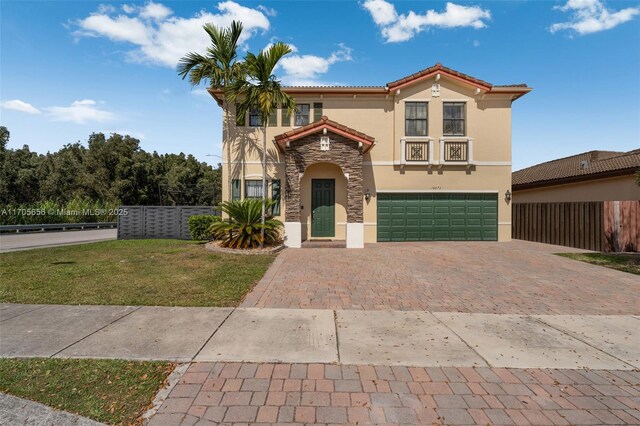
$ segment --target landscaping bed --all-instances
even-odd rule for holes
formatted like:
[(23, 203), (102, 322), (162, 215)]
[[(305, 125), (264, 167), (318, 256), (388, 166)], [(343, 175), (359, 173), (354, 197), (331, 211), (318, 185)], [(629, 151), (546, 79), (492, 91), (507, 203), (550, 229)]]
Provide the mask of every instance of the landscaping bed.
[(0, 302), (15, 303), (134, 305), (163, 306), (237, 306), (264, 274), (275, 256), (237, 256), (230, 254), (210, 252), (203, 247), (203, 243), (178, 240), (127, 240), (123, 241), (109, 241), (79, 245), (21, 251), (0, 254)]
[(628, 253), (557, 253), (561, 256), (573, 259), (626, 272), (633, 274), (640, 275), (640, 254)]
[(0, 392), (32, 400), (62, 410), (74, 413), (112, 425), (128, 425), (141, 423), (140, 418), (175, 366), (171, 363), (163, 362), (137, 362), (120, 360), (70, 359), (55, 359), (33, 358), (31, 359), (0, 359)]

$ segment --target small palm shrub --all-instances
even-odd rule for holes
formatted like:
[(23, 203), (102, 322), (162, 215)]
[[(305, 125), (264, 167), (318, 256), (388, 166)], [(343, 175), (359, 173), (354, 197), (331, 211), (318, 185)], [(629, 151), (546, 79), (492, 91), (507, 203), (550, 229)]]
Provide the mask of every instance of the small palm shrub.
[[(222, 202), (221, 208), (229, 217), (228, 219), (211, 224), (210, 230), (214, 238), (221, 241), (221, 245), (225, 247), (241, 249), (254, 248), (259, 247), (261, 242), (261, 217), (262, 199), (246, 199), (240, 201)], [(283, 225), (281, 221), (274, 219), (271, 211), (276, 201), (268, 199), (266, 203), (266, 215), (264, 229), (264, 245), (271, 245), (277, 243), (280, 239), (280, 231)]]
[(188, 223), (189, 231), (192, 240), (209, 240), (213, 237), (210, 230), (211, 225), (215, 222), (219, 222), (221, 220), (220, 216), (214, 215), (194, 215), (189, 217)]

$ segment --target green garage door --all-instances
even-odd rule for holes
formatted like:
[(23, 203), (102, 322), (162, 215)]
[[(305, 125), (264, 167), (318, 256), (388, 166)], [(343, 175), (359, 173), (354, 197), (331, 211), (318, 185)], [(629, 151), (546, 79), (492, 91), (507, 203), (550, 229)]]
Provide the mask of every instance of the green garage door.
[(497, 240), (498, 231), (497, 208), (497, 194), (493, 193), (377, 193), (377, 238), (378, 242), (397, 241), (435, 241), (458, 240)]

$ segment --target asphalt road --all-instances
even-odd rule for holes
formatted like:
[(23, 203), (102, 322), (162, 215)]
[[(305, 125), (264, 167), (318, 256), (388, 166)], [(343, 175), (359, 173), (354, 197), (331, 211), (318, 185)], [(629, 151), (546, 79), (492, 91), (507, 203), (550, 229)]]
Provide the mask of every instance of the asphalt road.
[(6, 252), (64, 245), (79, 244), (107, 240), (113, 240), (117, 238), (117, 229), (100, 229), (98, 230), (86, 230), (53, 232), (22, 233), (12, 234), (4, 234), (0, 235), (0, 252)]

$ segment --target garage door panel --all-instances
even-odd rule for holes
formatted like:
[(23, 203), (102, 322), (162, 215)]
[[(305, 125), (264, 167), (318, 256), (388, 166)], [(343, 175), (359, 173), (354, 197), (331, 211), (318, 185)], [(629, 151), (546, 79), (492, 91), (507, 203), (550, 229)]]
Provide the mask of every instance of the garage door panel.
[(498, 229), (497, 222), (497, 193), (396, 193), (388, 194), (382, 193), (377, 195), (378, 207), (378, 241), (478, 240), (497, 240)]

